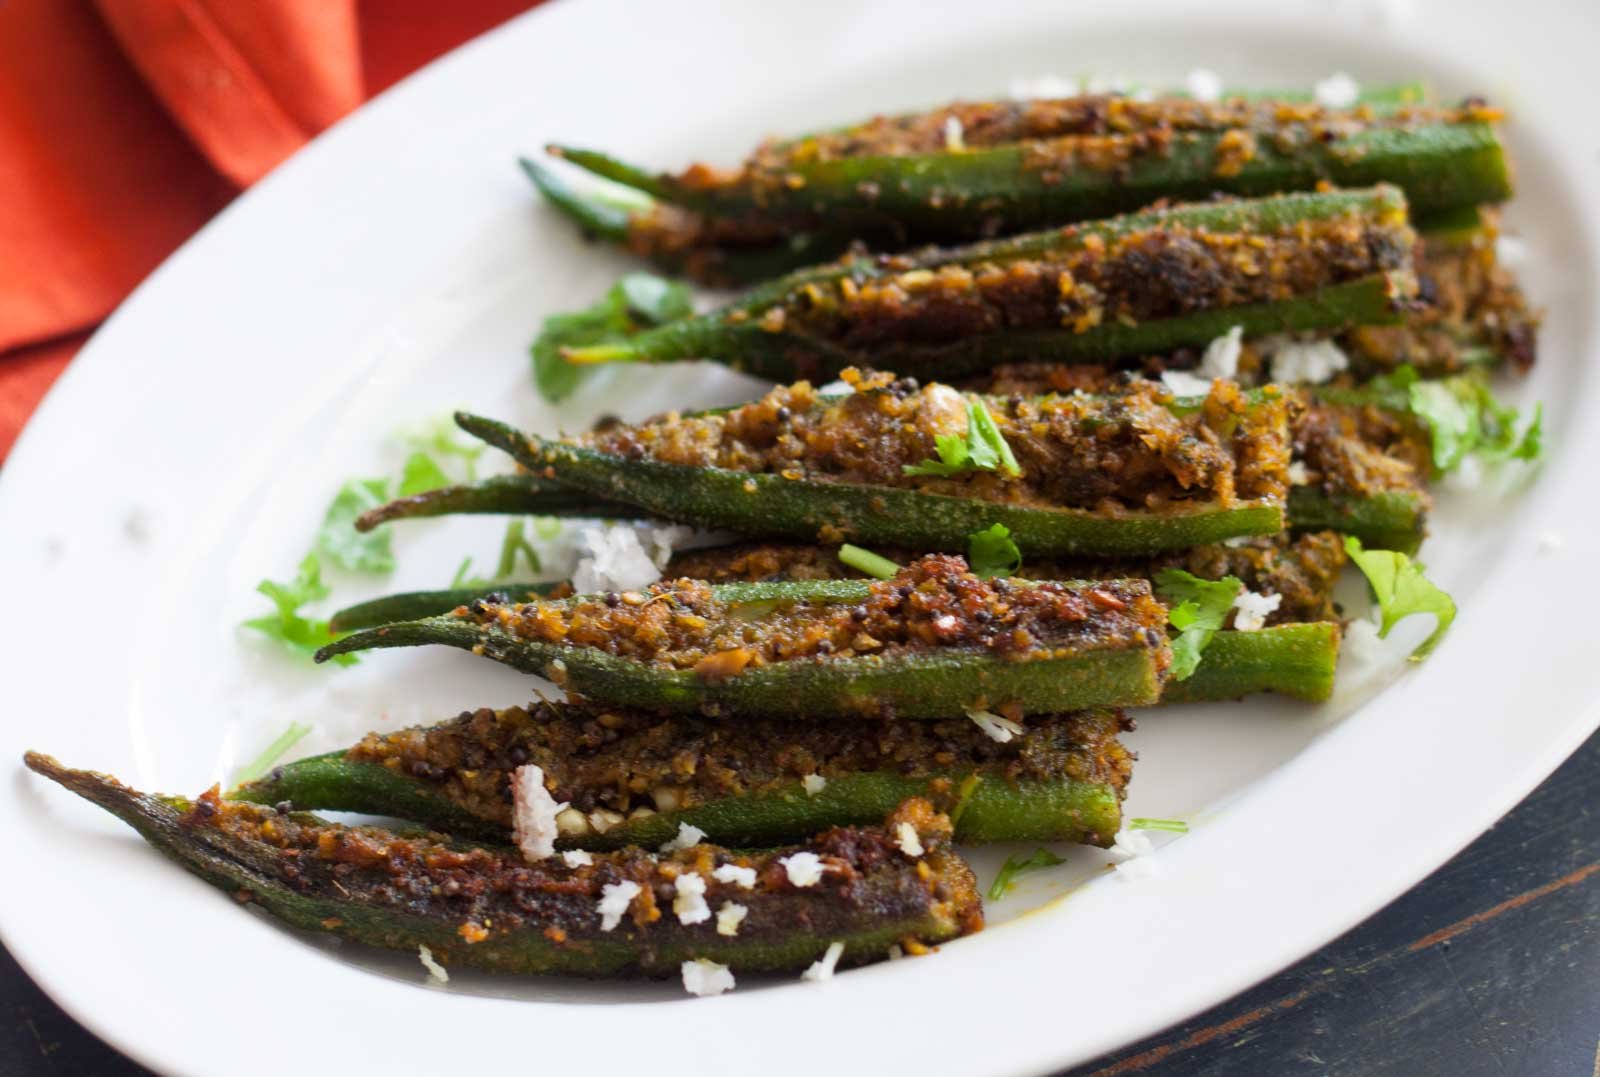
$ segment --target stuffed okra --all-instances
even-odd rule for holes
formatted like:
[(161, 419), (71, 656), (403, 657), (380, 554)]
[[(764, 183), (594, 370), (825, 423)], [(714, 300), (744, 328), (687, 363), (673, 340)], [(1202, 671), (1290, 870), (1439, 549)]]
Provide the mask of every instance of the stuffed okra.
[(876, 824), (906, 798), (922, 795), (949, 812), (958, 841), (1072, 841), (1107, 846), (1120, 828), (1120, 807), (1133, 759), (1116, 738), (1131, 723), (1115, 710), (1032, 717), (1014, 735), (1006, 722), (993, 726), (1003, 742), (966, 716), (943, 721), (720, 720), (569, 703), (538, 702), (526, 708), (480, 709), (439, 725), (369, 735), (351, 749), (291, 762), (229, 794), (232, 798), (304, 808), (353, 811), (409, 819), (465, 836), (504, 840), (513, 830), (513, 777), (521, 766), (538, 765), (554, 799), (568, 806), (556, 816), (559, 848), (610, 849), (632, 844), (653, 848), (673, 840), (682, 825), (694, 826), (715, 844), (762, 848), (796, 841), (832, 826)]
[[(427, 948), (436, 960), (500, 972), (592, 976), (676, 976), (685, 962), (710, 960), (743, 971), (802, 970), (836, 942), (844, 944), (843, 962), (854, 964), (883, 959), (895, 945), (932, 945), (982, 928), (982, 912), (972, 872), (948, 846), (950, 822), (921, 800), (907, 801), (882, 827), (829, 830), (800, 845), (751, 855), (704, 844), (660, 855), (638, 849), (529, 859), (513, 848), (463, 845), (434, 834), (403, 835), (372, 827), (348, 827), (251, 803), (224, 801), (212, 790), (196, 800), (141, 794), (102, 774), (66, 768), (48, 756), (28, 752), (26, 765), (116, 815), (167, 856), (211, 884), (297, 928), (391, 949)], [(718, 915), (731, 904), (743, 910), (743, 917)]]
[(1271, 385), (1250, 396), (1219, 380), (1205, 399), (1179, 407), (1160, 384), (1136, 381), (1105, 397), (1079, 395), (1021, 399), (965, 395), (946, 386), (845, 372), (858, 391), (841, 397), (822, 396), (804, 381), (739, 408), (608, 428), (561, 442), (522, 434), (500, 423), (470, 415), (457, 416), (461, 427), (515, 456), (534, 476), (632, 505), (665, 519), (759, 536), (944, 550), (963, 549), (971, 532), (1002, 522), (1029, 556), (1143, 554), (1283, 530), (1287, 488), (1289, 402)]
[(1398, 322), (1417, 291), (1405, 197), (1392, 186), (1363, 190), (1320, 192), (1160, 208), (1129, 216), (916, 255), (871, 258), (858, 255), (776, 280), (717, 312), (680, 319), (617, 342), (566, 349), (568, 361), (714, 359), (771, 380), (829, 379), (848, 366), (869, 364), (923, 377), (953, 377), (1015, 359), (1098, 362), (1204, 344), (1238, 324), (1250, 335)]
[(1157, 701), (1170, 655), (1164, 630), (1167, 610), (1153, 598), (1148, 580), (1119, 580), (1077, 584), (979, 579), (956, 557), (930, 556), (908, 566), (891, 581), (708, 585), (696, 580), (665, 581), (642, 591), (517, 604), (478, 602), (449, 615), (356, 632), (320, 650), (318, 660), (365, 649), (436, 644), (456, 647), (550, 679), (577, 697), (605, 704), (733, 716), (946, 718), (968, 711), (1013, 707), (1027, 713), (1052, 713), (1102, 706), (1142, 705)]
[(1330, 109), (1302, 101), (1236, 98), (1214, 103), (1168, 98), (1142, 102), (1112, 95), (1069, 99), (959, 104), (799, 138), (764, 143), (738, 171), (696, 165), (680, 175), (655, 175), (592, 151), (553, 146), (550, 151), (615, 184), (609, 197), (586, 196), (541, 165), (524, 164), (551, 202), (591, 233), (711, 282), (748, 281), (809, 256), (815, 262), (853, 238), (887, 249), (1047, 227), (1133, 210), (1163, 198), (1202, 199), (1219, 192), (1248, 196), (1309, 189), (1327, 180), (1344, 187), (1390, 182), (1403, 187), (1418, 212), (1430, 215), (1507, 199), (1511, 191), (1508, 164), (1494, 127), (1501, 113), (1470, 101), (1458, 109), (1411, 105)]

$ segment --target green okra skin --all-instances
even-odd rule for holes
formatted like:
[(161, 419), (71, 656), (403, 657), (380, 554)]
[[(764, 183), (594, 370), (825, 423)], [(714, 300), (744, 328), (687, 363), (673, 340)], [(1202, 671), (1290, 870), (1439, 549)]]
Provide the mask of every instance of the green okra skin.
[(1162, 703), (1173, 703), (1232, 700), (1250, 694), (1268, 692), (1314, 702), (1324, 701), (1331, 696), (1341, 635), (1339, 626), (1329, 621), (1274, 626), (1251, 632), (1231, 630), (1217, 632), (1203, 652), (1200, 663), (1190, 677), (1183, 681), (1169, 680), (1163, 690)]
[(541, 513), (549, 515), (594, 517), (612, 516), (615, 507), (567, 486), (543, 482), (524, 474), (510, 474), (444, 487), (397, 499), (370, 510), (356, 519), (356, 529), (365, 533), (391, 520), (467, 514), (520, 514), (532, 495), (542, 507)]
[[(850, 364), (894, 369), (924, 377), (952, 377), (1016, 359), (1098, 362), (1204, 344), (1239, 324), (1251, 336), (1397, 322), (1417, 283), (1406, 263), (1268, 302), (1203, 307), (1131, 323), (1111, 316), (1081, 331), (1067, 327), (991, 330), (924, 344), (917, 340), (877, 341), (869, 347), (852, 347), (805, 331), (766, 327), (762, 314), (794, 303), (817, 287), (849, 280), (857, 284), (914, 270), (997, 264), (1079, 252), (1088, 246), (1156, 230), (1275, 234), (1309, 223), (1357, 215), (1374, 227), (1405, 218), (1406, 200), (1395, 187), (1380, 187), (1367, 190), (1288, 194), (1254, 200), (1174, 206), (1076, 226), (930, 251), (890, 261), (852, 256), (832, 265), (813, 267), (769, 283), (723, 309), (669, 323), (620, 342), (567, 349), (567, 360), (580, 363), (712, 359), (775, 381), (831, 377)], [(1409, 262), (1409, 244), (1399, 259)]]
[[(204, 796), (198, 801), (141, 794), (104, 775), (66, 768), (48, 756), (29, 752), (26, 765), (124, 820), (166, 857), (242, 902), (253, 902), (292, 927), (334, 935), (369, 945), (412, 952), (427, 945), (439, 961), (510, 973), (594, 976), (675, 976), (685, 960), (707, 959), (748, 971), (802, 970), (833, 942), (844, 942), (846, 962), (882, 959), (893, 945), (907, 938), (935, 944), (981, 928), (981, 908), (971, 870), (938, 842), (936, 830), (923, 836), (930, 852), (917, 860), (897, 853), (891, 836), (879, 829), (829, 832), (804, 845), (746, 858), (717, 848), (678, 854), (675, 870), (694, 870), (693, 858), (707, 854), (725, 863), (742, 861), (759, 873), (751, 890), (707, 879), (707, 901), (737, 900), (749, 911), (736, 936), (719, 935), (714, 920), (685, 925), (669, 910), (642, 926), (629, 914), (611, 931), (601, 930), (597, 903), (604, 880), (626, 878), (651, 891), (668, 884), (661, 860), (636, 850), (596, 855), (591, 866), (569, 867), (556, 860), (528, 862), (513, 850), (446, 844), (440, 836), (404, 836), (371, 828), (347, 828), (312, 817)], [(805, 890), (769, 880), (782, 874), (777, 859), (800, 850), (842, 859), (855, 869), (848, 887), (824, 880)]]
[(1388, 182), (1403, 188), (1419, 213), (1507, 200), (1511, 193), (1509, 169), (1499, 136), (1487, 122), (1464, 122), (1369, 128), (1336, 140), (1281, 147), (1268, 137), (1258, 138), (1251, 154), (1229, 175), (1217, 174), (1226, 132), (1183, 132), (1160, 154), (1139, 155), (1115, 169), (1048, 167), (1030, 146), (1014, 144), (899, 156), (855, 156), (789, 164), (783, 171), (796, 182), (762, 184), (759, 193), (743, 185), (720, 188), (692, 188), (592, 151), (555, 146), (561, 156), (596, 174), (704, 213), (802, 219), (818, 215), (870, 225), (896, 226), (916, 236), (981, 235), (984, 228), (1027, 229), (1127, 212), (1162, 198), (1199, 201), (1218, 191), (1246, 197), (1309, 189), (1324, 181), (1348, 188)]
[(559, 586), (558, 582), (508, 582), (486, 587), (473, 587), (399, 593), (380, 597), (341, 609), (329, 619), (330, 631), (339, 633), (440, 614), (494, 595), (503, 595), (520, 600), (547, 595)]
[(519, 639), (448, 616), (388, 625), (353, 633), (318, 651), (318, 662), (340, 654), (375, 649), (436, 645), (454, 647), (548, 679), (580, 698), (676, 713), (802, 717), (822, 713), (871, 717), (887, 712), (903, 718), (944, 718), (984, 700), (1018, 701), (1029, 712), (1057, 712), (1100, 706), (1139, 706), (1158, 701), (1166, 644), (1087, 649), (1058, 657), (1008, 661), (974, 651), (882, 658), (856, 658), (776, 663), (720, 680), (708, 680), (692, 670), (663, 669), (592, 650)]
[(805, 540), (955, 550), (965, 549), (969, 534), (1003, 523), (1020, 549), (1031, 556), (1143, 554), (1210, 543), (1234, 536), (1275, 534), (1285, 527), (1282, 505), (1260, 502), (1231, 506), (1205, 505), (1164, 513), (1128, 512), (1109, 517), (1084, 510), (1025, 507), (886, 486), (786, 479), (779, 475), (693, 467), (648, 460), (629, 460), (585, 447), (524, 435), (506, 424), (460, 412), (456, 423), (469, 433), (510, 453), (527, 467), (597, 497), (631, 503), (659, 517), (705, 527), (727, 528), (749, 536), (781, 536)]
[(1203, 345), (1239, 326), (1250, 337), (1398, 322), (1397, 300), (1411, 285), (1392, 276), (1380, 274), (1320, 289), (1286, 300), (1211, 309), (1131, 324), (1110, 321), (1081, 332), (1062, 330), (1016, 330), (950, 340), (940, 344), (898, 344), (872, 347), (870, 355), (818, 337), (776, 332), (748, 322), (726, 324), (712, 316), (691, 318), (646, 331), (627, 341), (573, 349), (574, 360), (583, 363), (636, 361), (665, 362), (694, 359), (710, 360), (771, 381), (832, 380), (845, 368), (869, 362), (929, 379), (953, 379), (980, 372), (1002, 363), (1031, 360), (1109, 364), (1126, 357), (1166, 353), (1182, 347)]
[(1116, 737), (1132, 724), (1115, 710), (1034, 716), (1003, 743), (962, 715), (941, 721), (718, 720), (542, 700), (525, 707), (469, 711), (437, 724), (369, 735), (348, 749), (285, 764), (227, 794), (232, 799), (300, 808), (356, 811), (425, 823), (460, 836), (504, 841), (513, 829), (516, 778), (524, 766), (536, 766), (551, 797), (572, 807), (556, 818), (560, 848), (658, 847), (677, 836), (682, 824), (699, 828), (715, 844), (738, 847), (772, 846), (797, 841), (832, 826), (875, 825), (911, 797), (922, 797), (950, 814), (959, 841), (1038, 840), (1109, 844), (1120, 827), (1120, 803), (1133, 759)]
[(1316, 486), (1292, 486), (1288, 494), (1287, 513), (1295, 530), (1309, 531), (1332, 530), (1359, 537), (1365, 546), (1414, 554), (1426, 535), (1427, 499), (1421, 492), (1398, 490), (1376, 491), (1361, 495), (1326, 491)]
[[(773, 662), (723, 676), (663, 666), (587, 647), (521, 637), (495, 619), (483, 624), (447, 615), (353, 632), (318, 652), (317, 661), (361, 650), (434, 645), (454, 647), (551, 680), (575, 696), (604, 704), (670, 712), (762, 717), (808, 717), (821, 714), (862, 717), (947, 718), (970, 708), (1015, 703), (1030, 713), (1058, 713), (1095, 707), (1145, 705), (1156, 701), (1171, 652), (1161, 632), (1136, 627), (1140, 612), (1094, 614), (1105, 627), (1068, 646), (1049, 647), (1047, 640), (1032, 654), (1006, 658), (979, 647), (937, 646), (882, 654), (814, 657)], [(800, 582), (725, 584), (711, 588), (712, 597), (724, 607), (743, 606), (754, 620), (787, 603), (861, 603), (872, 597), (871, 583), (857, 579)], [(1085, 592), (1122, 582), (1133, 594), (1149, 594), (1146, 580), (1062, 585)]]
[[(798, 780), (778, 789), (714, 800), (691, 808), (626, 819), (604, 832), (557, 838), (557, 846), (601, 850), (636, 845), (652, 849), (676, 837), (681, 823), (697, 827), (714, 843), (745, 849), (789, 843), (832, 826), (873, 825), (911, 796), (929, 796), (940, 779), (958, 788), (968, 775), (958, 766), (934, 778), (904, 776), (880, 771), (831, 776), (819, 793), (809, 793)], [(288, 763), (261, 780), (233, 790), (230, 797), (269, 805), (287, 801), (299, 808), (357, 812), (407, 819), (461, 836), (484, 840), (507, 840), (506, 829), (476, 816), (422, 782), (373, 762), (350, 759), (341, 751)], [(1121, 798), (1112, 784), (1063, 778), (1056, 781), (996, 778), (976, 780), (956, 822), (956, 842), (1051, 841), (1109, 845), (1120, 828)]]

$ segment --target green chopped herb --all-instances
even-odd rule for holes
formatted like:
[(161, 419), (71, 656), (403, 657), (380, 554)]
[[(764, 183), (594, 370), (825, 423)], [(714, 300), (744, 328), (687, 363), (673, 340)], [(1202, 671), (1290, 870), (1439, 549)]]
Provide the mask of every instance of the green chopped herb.
[(636, 273), (623, 277), (593, 305), (581, 311), (557, 314), (546, 318), (541, 331), (531, 348), (535, 384), (542, 398), (554, 404), (575, 392), (584, 372), (583, 366), (565, 361), (561, 348), (617, 342), (642, 330), (682, 318), (693, 312), (689, 289), (684, 285), (648, 274)]
[(1017, 877), (1029, 872), (1059, 865), (1065, 863), (1064, 859), (1044, 848), (1038, 848), (1028, 857), (1022, 858), (1020, 854), (1015, 854), (1006, 860), (986, 895), (989, 901), (997, 901), (1004, 897), (1014, 885)]
[(236, 785), (253, 781), (265, 775), (270, 767), (313, 729), (310, 724), (294, 722), (264, 749), (261, 754), (237, 772), (234, 779)]
[(1169, 622), (1179, 633), (1172, 643), (1173, 660), (1169, 672), (1172, 679), (1180, 681), (1188, 678), (1198, 666), (1203, 651), (1220, 628), (1242, 587), (1242, 581), (1231, 575), (1217, 581), (1204, 580), (1180, 569), (1168, 568), (1158, 574), (1155, 579), (1158, 596), (1169, 605)]
[(315, 550), (339, 567), (351, 571), (374, 572), (390, 572), (395, 566), (389, 529), (380, 528), (364, 534), (354, 528), (357, 516), (388, 501), (388, 482), (381, 479), (346, 481), (329, 506), (315, 540)]
[[(327, 621), (308, 618), (300, 614), (301, 607), (327, 597), (330, 591), (320, 578), (320, 563), (315, 553), (310, 553), (302, 560), (294, 580), (286, 583), (263, 579), (256, 589), (275, 604), (276, 614), (244, 621), (244, 626), (277, 641), (296, 654), (310, 655), (336, 638), (329, 630)], [(355, 663), (342, 660), (355, 655), (340, 655), (333, 659), (345, 667)]]
[(948, 813), (952, 826), (956, 826), (967, 809), (972, 798), (983, 779), (977, 774), (969, 774), (962, 781), (957, 790), (957, 795), (954, 803)]
[(462, 432), (455, 425), (452, 416), (445, 416), (434, 420), (430, 425), (422, 430), (404, 435), (404, 442), (415, 450), (429, 454), (436, 461), (454, 458), (461, 461), (466, 481), (471, 481), (477, 478), (476, 465), (488, 446), (475, 440), (462, 441)]
[(471, 575), (472, 557), (468, 556), (464, 558), (453, 577), (450, 585), (451, 589), (474, 588), (485, 588), (491, 586), (494, 581), (484, 578)]
[(977, 576), (984, 579), (1000, 576), (1013, 576), (1022, 566), (1022, 556), (1019, 548), (1010, 537), (1011, 532), (1004, 524), (996, 523), (986, 530), (975, 532), (968, 536), (968, 562), (971, 569)]
[(564, 522), (559, 517), (547, 516), (537, 516), (532, 519), (535, 536), (544, 541), (553, 540), (561, 534), (565, 526)]
[(1364, 574), (1378, 603), (1382, 619), (1378, 637), (1385, 639), (1396, 623), (1413, 614), (1430, 613), (1436, 617), (1435, 631), (1411, 653), (1411, 660), (1420, 661), (1430, 653), (1445, 634), (1456, 616), (1457, 608), (1452, 597), (1426, 578), (1423, 565), (1402, 553), (1386, 550), (1366, 550), (1355, 536), (1345, 536), (1345, 547), (1350, 558)]
[(412, 453), (405, 462), (397, 496), (404, 498), (450, 485), (452, 481), (429, 453), (418, 450)]
[(1013, 453), (982, 401), (969, 401), (967, 406), (968, 426), (965, 436), (937, 435), (934, 442), (939, 459), (928, 459), (913, 465), (903, 465), (903, 472), (908, 475), (930, 475), (947, 477), (975, 470), (998, 471), (1010, 477), (1020, 476), (1021, 471)]
[(1498, 403), (1485, 376), (1478, 372), (1424, 381), (1414, 367), (1405, 364), (1388, 374), (1373, 379), (1363, 392), (1385, 408), (1413, 413), (1429, 427), (1434, 473), (1441, 475), (1455, 470), (1468, 456), (1477, 455), (1489, 460), (1509, 460), (1536, 461), (1542, 453), (1542, 405), (1536, 405), (1532, 417), (1519, 435), (1520, 417), (1517, 409)]
[(1141, 830), (1155, 830), (1179, 833), (1187, 833), (1190, 829), (1186, 822), (1179, 820), (1144, 818), (1137, 817), (1130, 820), (1128, 824), (1130, 829)]
[(524, 520), (516, 519), (508, 523), (502, 544), (499, 562), (496, 571), (496, 578), (504, 578), (514, 574), (519, 554), (525, 559), (531, 571), (535, 573), (542, 571), (542, 565), (538, 555), (526, 538)]
[(895, 562), (865, 549), (848, 544), (840, 546), (838, 554), (839, 560), (847, 566), (880, 579), (890, 579), (897, 575), (901, 567)]

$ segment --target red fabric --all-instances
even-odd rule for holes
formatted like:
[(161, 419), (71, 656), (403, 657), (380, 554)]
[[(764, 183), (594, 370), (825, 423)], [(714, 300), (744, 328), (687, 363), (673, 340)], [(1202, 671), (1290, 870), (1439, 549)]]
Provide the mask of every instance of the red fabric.
[(527, 0), (0, 0), (0, 459), (6, 454), (30, 412), (88, 334), (143, 277), (207, 219), (319, 131), (417, 67), (538, 2)]

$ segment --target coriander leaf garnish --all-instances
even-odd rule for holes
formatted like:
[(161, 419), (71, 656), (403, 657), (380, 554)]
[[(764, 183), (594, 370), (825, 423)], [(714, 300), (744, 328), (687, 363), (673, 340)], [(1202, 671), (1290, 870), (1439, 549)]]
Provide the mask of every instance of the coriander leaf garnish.
[(315, 550), (340, 567), (349, 571), (388, 572), (395, 567), (389, 531), (385, 529), (378, 529), (364, 534), (355, 530), (354, 521), (365, 512), (387, 503), (388, 482), (382, 479), (364, 480), (356, 479), (345, 483), (328, 507), (315, 541)]
[(1176, 820), (1137, 817), (1130, 820), (1128, 824), (1130, 829), (1141, 830), (1156, 830), (1180, 833), (1186, 833), (1190, 830), (1187, 822)]
[(968, 427), (965, 436), (937, 435), (934, 440), (938, 459), (927, 459), (915, 465), (902, 465), (903, 473), (907, 475), (930, 475), (947, 477), (975, 470), (997, 471), (1010, 477), (1020, 476), (1021, 470), (1012, 451), (985, 405), (980, 401), (968, 401), (967, 410)]
[(1361, 395), (1390, 410), (1407, 411), (1421, 419), (1429, 430), (1434, 471), (1438, 476), (1455, 470), (1467, 457), (1475, 454), (1490, 460), (1536, 461), (1542, 453), (1542, 405), (1536, 405), (1531, 419), (1519, 435), (1520, 416), (1517, 409), (1500, 404), (1482, 374), (1468, 374), (1424, 381), (1414, 367), (1403, 364), (1391, 373), (1375, 378)]
[(968, 562), (972, 572), (981, 578), (989, 578), (1014, 575), (1022, 566), (1022, 556), (1019, 548), (1010, 536), (1011, 532), (1004, 524), (996, 523), (987, 529), (969, 534), (968, 539)]
[(1357, 537), (1345, 536), (1345, 548), (1350, 558), (1364, 574), (1378, 603), (1382, 619), (1378, 635), (1385, 639), (1396, 623), (1413, 614), (1430, 613), (1436, 617), (1435, 631), (1411, 653), (1411, 660), (1420, 661), (1429, 655), (1445, 634), (1456, 616), (1457, 608), (1451, 596), (1426, 578), (1422, 564), (1397, 551), (1365, 550)]
[(542, 565), (539, 556), (525, 536), (524, 520), (516, 519), (508, 523), (502, 543), (500, 557), (496, 571), (496, 578), (506, 578), (514, 573), (519, 554), (525, 559), (531, 572), (537, 573), (542, 571)]
[(642, 330), (681, 318), (693, 313), (689, 289), (684, 285), (648, 274), (634, 273), (623, 277), (592, 305), (582, 310), (552, 315), (545, 319), (540, 333), (531, 347), (534, 381), (541, 396), (552, 404), (567, 398), (577, 387), (584, 372), (584, 366), (566, 361), (561, 349), (617, 342)]
[(840, 562), (865, 574), (881, 579), (891, 579), (899, 573), (901, 567), (896, 562), (865, 549), (844, 543), (840, 548), (838, 555)]
[(1204, 580), (1180, 569), (1168, 568), (1155, 577), (1158, 596), (1169, 605), (1169, 622), (1178, 632), (1171, 645), (1173, 655), (1170, 676), (1179, 681), (1187, 679), (1198, 666), (1203, 651), (1217, 631), (1221, 629), (1226, 617), (1242, 587), (1242, 581), (1231, 575), (1217, 581)]
[(1017, 877), (1029, 872), (1059, 865), (1065, 863), (1064, 859), (1044, 848), (1038, 848), (1029, 856), (1024, 858), (1019, 854), (1014, 854), (1006, 860), (986, 895), (989, 901), (997, 901), (1004, 897), (1014, 885)]
[[(329, 630), (327, 621), (309, 618), (300, 614), (301, 607), (327, 597), (330, 591), (320, 578), (320, 563), (315, 553), (310, 553), (301, 561), (295, 580), (285, 583), (263, 579), (256, 589), (275, 603), (276, 614), (248, 620), (243, 625), (276, 641), (295, 653), (310, 655), (335, 638)], [(355, 655), (339, 655), (332, 659), (342, 665), (352, 665)]]
[(397, 496), (404, 498), (450, 485), (452, 481), (430, 454), (419, 450), (412, 453), (405, 462)]
[(238, 770), (234, 778), (235, 784), (242, 784), (253, 781), (263, 776), (280, 758), (312, 730), (312, 725), (305, 723), (293, 722), (253, 760)]

